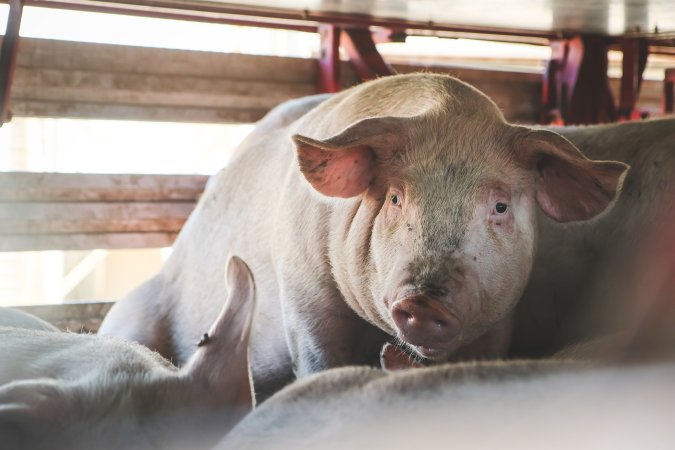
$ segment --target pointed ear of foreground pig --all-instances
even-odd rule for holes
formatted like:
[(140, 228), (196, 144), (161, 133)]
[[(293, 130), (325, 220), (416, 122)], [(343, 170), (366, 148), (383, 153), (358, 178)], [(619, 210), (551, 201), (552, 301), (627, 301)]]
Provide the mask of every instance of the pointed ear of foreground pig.
[(300, 169), (307, 180), (318, 192), (330, 197), (350, 198), (360, 194), (367, 189), (377, 175), (378, 159), (385, 157), (402, 144), (404, 137), (404, 131), (410, 119), (402, 117), (377, 117), (362, 120), (350, 126), (339, 134), (324, 140), (318, 140), (300, 135), (294, 135), (293, 139), (296, 149)]
[(599, 214), (607, 208), (616, 197), (621, 187), (629, 166), (618, 161), (595, 161), (587, 158), (569, 141), (556, 133), (546, 130), (535, 130), (527, 133), (520, 147), (526, 166), (537, 170), (536, 191), (536, 199), (543, 212), (557, 222), (563, 222), (587, 220)]
[(200, 390), (196, 397), (203, 396), (208, 398), (196, 398), (197, 402), (206, 405), (212, 404), (217, 407), (226, 407), (233, 413), (232, 426), (253, 408), (253, 396), (248, 354), (250, 331), (256, 305), (256, 296), (254, 280), (249, 268), (239, 257), (231, 256), (228, 261), (225, 275), (228, 293), (227, 299), (215, 322), (198, 344), (198, 349), (183, 369), (183, 373), (191, 385)]

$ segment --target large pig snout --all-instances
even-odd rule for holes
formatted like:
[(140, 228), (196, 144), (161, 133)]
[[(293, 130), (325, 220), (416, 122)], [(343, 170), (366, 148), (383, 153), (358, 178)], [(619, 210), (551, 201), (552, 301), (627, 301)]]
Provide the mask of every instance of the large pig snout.
[(440, 349), (450, 346), (453, 339), (460, 333), (460, 322), (439, 300), (422, 295), (415, 295), (406, 297), (395, 302), (391, 308), (391, 314), (394, 321), (401, 334), (401, 338), (410, 344), (427, 348)]

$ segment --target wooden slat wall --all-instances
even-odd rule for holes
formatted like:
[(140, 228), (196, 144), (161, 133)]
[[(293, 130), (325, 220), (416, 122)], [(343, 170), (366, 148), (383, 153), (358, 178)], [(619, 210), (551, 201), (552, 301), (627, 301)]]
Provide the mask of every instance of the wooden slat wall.
[(28, 173), (7, 172), (0, 174), (0, 251), (65, 249), (124, 248), (159, 247), (171, 245), (196, 203), (207, 182), (208, 176), (184, 175), (135, 175)]
[[(31, 39), (22, 39), (11, 97), (11, 112), (16, 116), (71, 117), (141, 120), (234, 123), (249, 123), (258, 120), (272, 107), (286, 100), (316, 93), (317, 62), (310, 59), (229, 54)], [(397, 71), (403, 73), (423, 70), (452, 73), (477, 86), (493, 97), (510, 120), (521, 122), (536, 121), (541, 77), (535, 74), (491, 71), (443, 66), (395, 65)], [(358, 82), (350, 63), (344, 63), (342, 84), (348, 87)]]
[(17, 116), (75, 117), (165, 121), (250, 123), (260, 119), (269, 109), (285, 100), (315, 93), (315, 61), (306, 59), (273, 57), (189, 51), (32, 39), (22, 39), (18, 56), (11, 98), (11, 112)]
[[(269, 109), (285, 100), (316, 93), (317, 63), (311, 59), (190, 51), (33, 39), (22, 39), (18, 57), (10, 108), (15, 116), (71, 117), (140, 120), (230, 123), (249, 123), (260, 119)], [(494, 99), (509, 120), (524, 123), (537, 121), (542, 75), (537, 74), (427, 65), (394, 65), (397, 72), (404, 73), (420, 70), (451, 73), (473, 84)], [(652, 110), (660, 109), (662, 87), (660, 82), (646, 80), (638, 106)], [(343, 63), (343, 86), (356, 84), (356, 77), (349, 63)]]

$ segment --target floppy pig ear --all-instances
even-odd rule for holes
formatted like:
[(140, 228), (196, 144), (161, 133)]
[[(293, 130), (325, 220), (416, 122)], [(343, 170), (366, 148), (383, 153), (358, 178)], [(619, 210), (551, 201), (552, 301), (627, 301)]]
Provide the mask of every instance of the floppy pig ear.
[(330, 197), (350, 198), (360, 194), (367, 189), (377, 175), (378, 158), (381, 152), (395, 149), (403, 140), (404, 118), (392, 117), (377, 117), (362, 120), (350, 126), (339, 134), (324, 140), (318, 140), (300, 135), (293, 136), (301, 171), (309, 183), (319, 192)]
[(239, 257), (231, 256), (228, 261), (226, 271), (226, 281), (228, 292), (228, 297), (215, 322), (199, 343), (199, 347), (186, 365), (185, 370), (192, 383), (207, 388), (201, 392), (210, 397), (203, 402), (226, 406), (241, 415), (237, 420), (250, 411), (253, 405), (252, 385), (249, 368), (248, 350), (250, 332), (256, 304), (255, 287), (253, 277), (247, 265)]
[(545, 130), (537, 130), (527, 133), (519, 149), (527, 167), (537, 171), (536, 189), (536, 198), (539, 205), (546, 215), (559, 222), (587, 220), (599, 214), (606, 209), (618, 194), (629, 166), (618, 161), (594, 161), (587, 158), (569, 141), (556, 133)]

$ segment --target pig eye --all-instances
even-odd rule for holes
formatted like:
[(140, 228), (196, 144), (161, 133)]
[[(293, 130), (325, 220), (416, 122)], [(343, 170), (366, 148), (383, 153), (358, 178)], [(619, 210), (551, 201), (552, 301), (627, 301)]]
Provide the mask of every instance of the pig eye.
[(396, 194), (392, 194), (390, 197), (391, 203), (395, 206), (401, 206), (401, 201), (400, 196)]
[(506, 203), (504, 203), (500, 202), (496, 204), (495, 209), (498, 214), (504, 214), (507, 210), (508, 207)]

